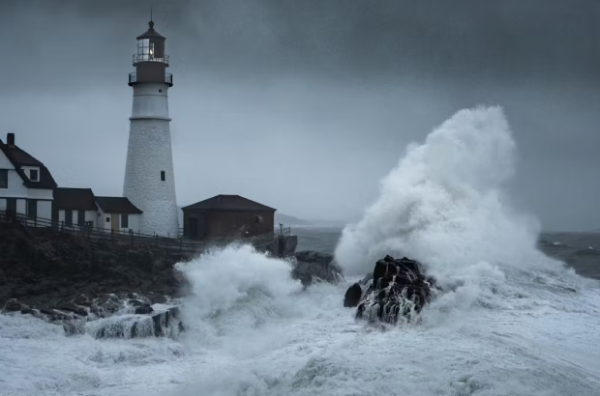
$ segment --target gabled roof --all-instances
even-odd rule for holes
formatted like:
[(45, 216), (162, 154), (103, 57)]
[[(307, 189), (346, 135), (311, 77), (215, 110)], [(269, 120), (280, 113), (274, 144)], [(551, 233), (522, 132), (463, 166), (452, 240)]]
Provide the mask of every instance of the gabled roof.
[(103, 212), (108, 213), (115, 213), (139, 214), (144, 213), (136, 207), (125, 197), (95, 197), (97, 205), (101, 208)]
[[(22, 179), (25, 186), (29, 188), (48, 189), (53, 189), (57, 187), (56, 183), (49, 171), (41, 162), (26, 152), (15, 145), (11, 145), (5, 144), (0, 138), (0, 149), (13, 165), (16, 171)], [(30, 181), (21, 168), (24, 166), (36, 166), (40, 168), (39, 177), (39, 181)]]
[(182, 210), (209, 210), (232, 211), (276, 211), (276, 209), (267, 206), (237, 195), (218, 195), (195, 204), (184, 207)]
[(91, 189), (87, 188), (56, 188), (53, 193), (54, 204), (57, 209), (91, 210), (97, 210), (95, 197)]

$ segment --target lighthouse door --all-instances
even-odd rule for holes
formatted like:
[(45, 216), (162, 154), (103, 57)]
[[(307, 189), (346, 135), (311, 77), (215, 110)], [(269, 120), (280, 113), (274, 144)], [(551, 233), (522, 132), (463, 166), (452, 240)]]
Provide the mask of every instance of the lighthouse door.
[(120, 223), (120, 218), (119, 214), (111, 214), (111, 230), (115, 231), (119, 231), (120, 227), (119, 221)]

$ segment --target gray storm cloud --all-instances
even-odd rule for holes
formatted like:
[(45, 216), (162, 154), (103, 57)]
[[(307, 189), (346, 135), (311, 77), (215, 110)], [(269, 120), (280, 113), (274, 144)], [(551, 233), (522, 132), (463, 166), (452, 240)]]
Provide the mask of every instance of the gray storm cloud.
[[(215, 0), (211, 1), (154, 1), (156, 29), (166, 36), (176, 82), (169, 95), (179, 204), (188, 204), (221, 193), (243, 195), (299, 217), (349, 220), (360, 217), (362, 209), (378, 196), (379, 180), (395, 165), (409, 142), (420, 141), (436, 126), (462, 108), (480, 105), (502, 105), (518, 146), (517, 176), (510, 188), (517, 205), (536, 214), (548, 230), (600, 229), (599, 126), (600, 47), (598, 43), (600, 6), (592, 1), (505, 0), (496, 2), (466, 1), (251, 1)], [(150, 1), (9, 1), (0, 2), (1, 64), (0, 112), (3, 132), (16, 131), (18, 143), (48, 165), (62, 186), (92, 187), (97, 194), (121, 194), (132, 92), (126, 83), (136, 37), (147, 28)]]

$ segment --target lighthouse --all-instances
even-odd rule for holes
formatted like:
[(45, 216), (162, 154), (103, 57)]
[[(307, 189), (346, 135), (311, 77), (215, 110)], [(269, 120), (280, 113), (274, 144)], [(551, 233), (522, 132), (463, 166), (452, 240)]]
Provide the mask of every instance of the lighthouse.
[(129, 84), (133, 89), (133, 99), (124, 184), (123, 195), (142, 211), (139, 228), (142, 233), (176, 237), (178, 233), (178, 210), (176, 202), (175, 184), (169, 123), (171, 121), (168, 110), (168, 91), (173, 85), (173, 76), (165, 71), (169, 64), (169, 58), (165, 53), (165, 38), (154, 29), (154, 22), (150, 21), (148, 30), (137, 38), (137, 51), (133, 56), (133, 65), (136, 71), (129, 74)]

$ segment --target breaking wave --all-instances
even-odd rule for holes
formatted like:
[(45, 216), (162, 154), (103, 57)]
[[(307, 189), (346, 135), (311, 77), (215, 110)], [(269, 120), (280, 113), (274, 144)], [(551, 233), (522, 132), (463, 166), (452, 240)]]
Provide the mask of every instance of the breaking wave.
[[(388, 254), (411, 257), (424, 263), (429, 273), (437, 278), (441, 286), (461, 295), (461, 302), (476, 302), (482, 294), (505, 283), (506, 277), (554, 277), (559, 276), (576, 277), (561, 262), (546, 256), (537, 249), (540, 227), (535, 217), (517, 212), (511, 207), (505, 188), (515, 171), (516, 144), (502, 109), (498, 107), (480, 108), (460, 111), (429, 134), (423, 144), (411, 144), (397, 166), (382, 180), (380, 196), (365, 212), (361, 221), (345, 228), (336, 250), (336, 258), (348, 273), (362, 274), (368, 271), (376, 259)], [(454, 298), (450, 303), (460, 305)]]
[[(358, 396), (407, 395), (487, 396), (504, 395), (559, 396), (598, 396), (600, 387), (600, 292), (596, 282), (578, 277), (560, 262), (543, 255), (536, 247), (539, 226), (533, 218), (512, 210), (504, 190), (514, 171), (516, 146), (501, 108), (462, 110), (431, 133), (423, 144), (412, 144), (397, 167), (382, 181), (380, 198), (365, 212), (363, 220), (345, 229), (336, 251), (337, 260), (344, 266), (349, 283), (314, 285), (305, 290), (290, 277), (290, 263), (265, 256), (242, 244), (215, 250), (176, 267), (189, 283), (189, 295), (180, 302), (185, 331), (180, 339), (96, 340), (88, 334), (65, 338), (58, 327), (24, 316), (0, 316), (0, 394), (120, 395), (225, 396), (334, 395)], [(386, 254), (411, 257), (420, 260), (445, 289), (423, 312), (423, 325), (402, 325), (381, 333), (354, 321), (354, 310), (342, 307), (343, 294), (351, 282), (372, 270), (374, 261)]]

